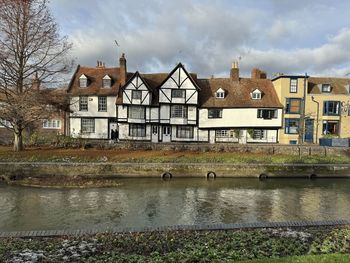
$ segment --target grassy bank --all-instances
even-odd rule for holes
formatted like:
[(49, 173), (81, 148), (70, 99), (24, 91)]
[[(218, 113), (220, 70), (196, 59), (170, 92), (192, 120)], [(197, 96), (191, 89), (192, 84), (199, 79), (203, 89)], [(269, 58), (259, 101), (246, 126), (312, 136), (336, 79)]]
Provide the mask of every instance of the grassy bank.
[[(0, 239), (0, 257), (5, 262), (49, 262), (232, 262), (256, 259), (262, 259), (254, 262), (310, 262), (305, 260), (315, 260), (313, 262), (338, 262), (329, 259), (338, 259), (342, 262), (348, 262), (350, 250), (350, 226), (343, 227), (323, 227), (293, 228), (211, 231), (180, 231), (114, 234), (100, 234), (91, 236), (77, 237), (35, 238), (30, 239), (12, 238)], [(304, 255), (321, 255), (296, 258)], [(341, 253), (341, 255), (329, 255), (334, 253)], [(280, 260), (269, 260), (283, 258)]]
[(124, 162), (147, 163), (151, 162), (156, 163), (213, 163), (250, 164), (258, 163), (265, 164), (282, 164), (286, 163), (295, 164), (327, 164), (350, 163), (350, 158), (347, 156), (306, 156), (284, 155), (271, 155), (255, 153), (241, 153), (219, 152), (203, 152), (181, 151), (140, 150), (111, 150), (89, 149), (70, 149), (40, 148), (29, 148), (22, 152), (13, 152), (11, 147), (0, 147), (0, 162), (75, 162), (79, 163), (92, 162)]

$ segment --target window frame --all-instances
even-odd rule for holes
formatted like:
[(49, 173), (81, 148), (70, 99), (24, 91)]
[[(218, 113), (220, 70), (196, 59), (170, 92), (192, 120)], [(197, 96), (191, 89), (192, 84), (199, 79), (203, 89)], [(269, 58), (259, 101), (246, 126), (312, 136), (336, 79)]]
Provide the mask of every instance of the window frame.
[(215, 119), (222, 118), (223, 110), (222, 108), (209, 108), (208, 111), (208, 119)]
[[(327, 135), (327, 134), (339, 136), (340, 128), (339, 130), (340, 126), (340, 122), (336, 120), (326, 120), (322, 121), (322, 133), (323, 135)], [(336, 125), (335, 129), (336, 127), (336, 133), (328, 133), (328, 129), (330, 123), (334, 124)], [(324, 130), (324, 125), (326, 125), (326, 129), (325, 129)], [(325, 132), (327, 130), (326, 134)]]
[[(187, 139), (193, 139), (194, 137), (194, 127), (192, 126), (176, 126), (176, 138)], [(188, 129), (187, 131), (185, 130)], [(187, 133), (188, 131), (188, 135)]]
[[(285, 125), (284, 130), (285, 134), (299, 134), (300, 122), (301, 121), (297, 118), (285, 118), (284, 121), (284, 127)], [(290, 124), (292, 121), (297, 123), (296, 130), (297, 128), (296, 132), (291, 132), (290, 129), (291, 128)]]
[(111, 88), (112, 84), (112, 80), (107, 78), (104, 78), (102, 82), (102, 87), (105, 88)]
[[(131, 119), (137, 119), (142, 120), (146, 118), (146, 110), (144, 106), (134, 105), (130, 105), (128, 108), (128, 118)], [(139, 112), (136, 111), (139, 110)]]
[[(179, 118), (186, 119), (188, 116), (188, 107), (185, 105), (171, 105), (170, 112), (170, 117), (173, 118)], [(181, 110), (178, 108), (181, 107)], [(177, 114), (180, 113), (181, 111), (181, 114)]]
[[(321, 92), (324, 93), (331, 93), (331, 85), (326, 83), (325, 84), (321, 84)], [(328, 89), (326, 91), (325, 88), (327, 85)]]
[[(258, 109), (257, 112), (257, 118), (259, 119), (261, 118), (266, 120), (269, 119), (277, 119), (278, 117), (278, 113), (277, 109)], [(264, 118), (264, 112), (268, 112), (267, 115), (270, 115), (266, 118)], [(272, 114), (270, 113), (273, 112)]]
[[(81, 133), (84, 134), (88, 134), (95, 133), (95, 119), (93, 118), (81, 118)], [(88, 124), (83, 122), (91, 122), (90, 124), (91, 126), (87, 128), (91, 128), (90, 130), (85, 128), (84, 125), (86, 125)], [(83, 127), (86, 129), (84, 131)]]
[[(286, 114), (300, 114), (301, 110), (301, 98), (286, 98), (285, 111)], [(296, 112), (294, 112), (290, 111), (291, 100), (292, 101), (299, 101), (299, 107), (298, 105), (299, 110)], [(288, 106), (289, 104), (289, 108)]]
[(251, 98), (254, 100), (260, 100), (262, 98), (262, 94), (259, 90), (258, 92), (256, 91), (255, 91), (251, 93)]
[[(253, 129), (253, 135), (250, 137), (254, 140), (261, 140), (266, 139), (267, 134), (266, 130), (262, 129)], [(259, 134), (259, 136), (256, 136), (256, 134)]]
[[(173, 89), (172, 88), (171, 93), (172, 98), (179, 99), (184, 99), (186, 95), (186, 91), (182, 89)], [(178, 92), (181, 92), (182, 95), (180, 96), (176, 96), (174, 95)]]
[[(88, 106), (89, 97), (87, 96), (79, 96), (79, 111), (87, 112), (89, 107)], [(85, 100), (86, 98), (86, 101), (83, 101), (83, 99)]]
[[(292, 93), (297, 93), (298, 91), (298, 78), (291, 78), (290, 81), (290, 87), (289, 92)], [(291, 81), (295, 81), (295, 85), (291, 83), (293, 82)], [(294, 90), (295, 87), (295, 92)]]
[(146, 125), (144, 124), (131, 124), (133, 123), (129, 124), (129, 137), (146, 137)]
[(216, 130), (215, 131), (215, 137), (218, 138), (231, 138), (231, 136), (229, 135), (231, 135), (230, 131), (232, 130), (226, 129), (218, 129)]
[[(132, 90), (132, 92), (131, 96), (132, 100), (141, 100), (142, 98), (142, 91), (140, 90)], [(139, 94), (137, 97), (136, 94)]]
[[(107, 96), (98, 96), (98, 112), (107, 112)], [(101, 100), (102, 100), (103, 98), (105, 103), (103, 104)]]
[[(340, 116), (340, 108), (341, 104), (340, 106), (340, 101), (324, 101), (323, 106), (323, 116)], [(332, 102), (333, 105), (335, 103), (332, 108), (334, 109), (335, 108), (337, 112), (335, 113), (329, 111), (329, 106)]]
[(225, 92), (223, 91), (217, 91), (215, 94), (215, 98), (218, 99), (224, 99), (225, 97)]
[(61, 129), (61, 120), (57, 119), (45, 119), (47, 120), (43, 120), (42, 127), (44, 129)]

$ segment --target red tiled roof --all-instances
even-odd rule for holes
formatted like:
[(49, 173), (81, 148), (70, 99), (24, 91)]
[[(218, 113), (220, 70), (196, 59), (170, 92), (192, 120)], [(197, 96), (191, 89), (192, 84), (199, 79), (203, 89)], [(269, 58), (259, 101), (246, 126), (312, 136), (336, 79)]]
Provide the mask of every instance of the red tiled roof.
[[(228, 78), (212, 78), (210, 79), (199, 79), (198, 82), (201, 89), (199, 93), (199, 106), (206, 108), (216, 107), (221, 108), (255, 108), (259, 107), (263, 108), (267, 108), (271, 107), (276, 108), (282, 108), (283, 106), (279, 101), (271, 80), (265, 79), (258, 79), (242, 78), (238, 81), (233, 81)], [(262, 98), (259, 100), (252, 99), (250, 93), (256, 89), (259, 89), (262, 93)], [(225, 99), (216, 99), (215, 94), (220, 87), (225, 91)]]

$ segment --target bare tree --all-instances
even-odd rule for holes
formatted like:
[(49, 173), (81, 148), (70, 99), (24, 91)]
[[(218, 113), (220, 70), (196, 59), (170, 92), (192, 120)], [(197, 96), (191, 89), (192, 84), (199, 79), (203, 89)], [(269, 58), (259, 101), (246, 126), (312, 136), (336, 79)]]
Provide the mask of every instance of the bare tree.
[(69, 52), (72, 46), (68, 41), (66, 36), (60, 37), (58, 26), (51, 14), (49, 9), (47, 0), (0, 0), (0, 119), (0, 123), (14, 132), (14, 150), (19, 151), (23, 149), (23, 144), (22, 133), (28, 126), (42, 119), (48, 118), (53, 107), (47, 104), (57, 105), (51, 92), (44, 91), (39, 86), (44, 86), (59, 81), (63, 74), (68, 72), (71, 68), (73, 61), (69, 59)]

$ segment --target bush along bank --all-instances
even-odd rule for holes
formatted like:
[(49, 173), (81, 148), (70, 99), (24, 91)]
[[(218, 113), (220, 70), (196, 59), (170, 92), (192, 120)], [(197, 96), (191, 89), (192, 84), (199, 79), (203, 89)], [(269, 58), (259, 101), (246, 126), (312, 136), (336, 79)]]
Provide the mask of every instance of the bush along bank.
[(77, 237), (72, 236), (66, 237), (36, 238), (0, 238), (0, 258), (5, 262), (228, 262), (251, 259), (282, 258), (292, 256), (327, 254), (336, 253), (350, 254), (350, 226), (336, 227), (321, 227), (285, 228), (270, 228), (243, 230), (205, 231), (173, 231), (115, 234), (101, 234)]

